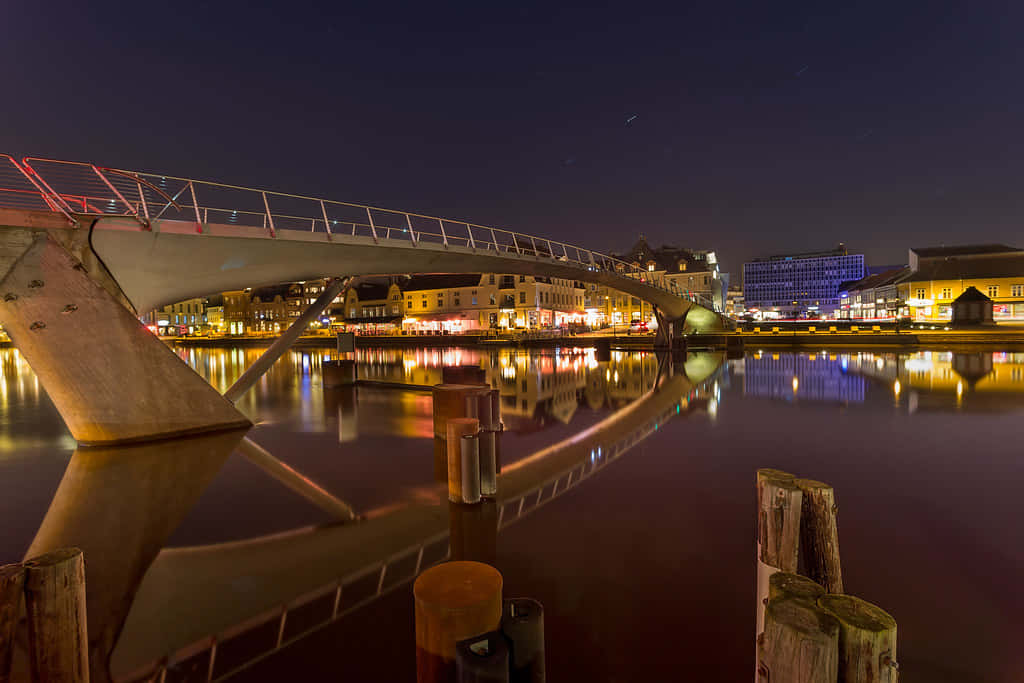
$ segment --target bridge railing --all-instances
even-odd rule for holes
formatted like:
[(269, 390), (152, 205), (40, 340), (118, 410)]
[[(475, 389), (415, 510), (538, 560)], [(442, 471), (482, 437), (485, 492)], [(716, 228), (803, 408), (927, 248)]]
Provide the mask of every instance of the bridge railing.
[(714, 304), (704, 296), (677, 286), (676, 282), (618, 258), (575, 245), (485, 225), (384, 208), (193, 179), (97, 166), (89, 163), (29, 157), (20, 162), (9, 155), (0, 155), (0, 205), (21, 208), (43, 208), (64, 214), (74, 224), (79, 216), (123, 216), (138, 220), (141, 229), (148, 229), (156, 219), (171, 219), (194, 222), (198, 233), (209, 223), (254, 227), (266, 230), (269, 238), (275, 238), (282, 229), (324, 233), (331, 239), (336, 235), (362, 236), (374, 240), (402, 240), (414, 246), (425, 244), (461, 247), (498, 254), (561, 262), (589, 271), (605, 271), (641, 282), (714, 310)]
[[(305, 638), (416, 578), (421, 570), (451, 557), (450, 530), (444, 530), (370, 565), (216, 633), (204, 636), (159, 659), (114, 678), (120, 683), (176, 680), (181, 671), (195, 671), (191, 679), (216, 683), (247, 669), (285, 647)], [(516, 496), (499, 500), (496, 533), (523, 519), (589, 478), (610, 463), (631, 450), (691, 406), (705, 398), (713, 380), (707, 379), (656, 414), (647, 416), (630, 431), (592, 446), (587, 457), (568, 466)], [(220, 652), (242, 638), (249, 638), (242, 650), (248, 656), (225, 665)], [(365, 583), (367, 578), (372, 579), (370, 590), (364, 590), (355, 601), (344, 602), (359, 581)], [(292, 630), (290, 615), (305, 611), (307, 623)], [(310, 620), (310, 613), (319, 617)]]

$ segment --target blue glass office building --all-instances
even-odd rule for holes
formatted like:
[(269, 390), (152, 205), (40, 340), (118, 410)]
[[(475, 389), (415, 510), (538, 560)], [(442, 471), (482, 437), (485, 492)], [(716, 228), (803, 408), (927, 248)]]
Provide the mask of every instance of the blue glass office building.
[(849, 254), (844, 244), (835, 249), (824, 252), (774, 256), (745, 263), (743, 283), (745, 303), (748, 311), (755, 309), (765, 317), (794, 317), (815, 313), (823, 317), (833, 317), (839, 305), (838, 292), (840, 283), (862, 279), (865, 273), (863, 254)]

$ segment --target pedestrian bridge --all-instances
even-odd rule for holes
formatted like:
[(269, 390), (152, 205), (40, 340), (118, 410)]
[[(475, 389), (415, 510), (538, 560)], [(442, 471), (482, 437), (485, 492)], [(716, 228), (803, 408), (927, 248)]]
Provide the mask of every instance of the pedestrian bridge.
[(669, 321), (685, 319), (687, 330), (701, 333), (721, 331), (726, 323), (706, 296), (679, 288), (675, 282), (609, 255), (559, 241), (466, 222), (382, 208), (177, 177), (99, 167), (92, 164), (31, 158), (19, 161), (8, 155), (0, 155), (0, 166), (8, 166), (0, 178), (0, 206), (23, 211), (4, 211), (0, 225), (7, 227), (39, 227), (87, 230), (91, 247), (134, 308), (140, 314), (169, 303), (221, 291), (341, 275), (490, 272), (560, 278), (604, 285), (648, 301)]
[[(232, 405), (344, 287), (338, 276), (483, 272), (531, 275), (601, 284), (651, 302), (660, 321), (656, 345), (667, 349), (682, 333), (722, 331), (727, 324), (709, 302), (662, 277), (603, 253), (553, 240), (480, 225), (400, 211), (176, 177), (101, 167), (86, 163), (30, 158), (19, 160), (0, 153), (0, 323), (36, 372), (74, 437), (84, 445), (125, 443), (250, 426), (250, 421)], [(143, 327), (137, 316), (164, 304), (215, 292), (323, 277), (334, 278), (318, 299), (224, 397), (209, 386)]]

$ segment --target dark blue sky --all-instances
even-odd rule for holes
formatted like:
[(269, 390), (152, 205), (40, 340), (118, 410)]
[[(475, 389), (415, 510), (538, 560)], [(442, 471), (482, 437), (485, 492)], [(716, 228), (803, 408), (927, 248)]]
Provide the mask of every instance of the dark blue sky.
[(1022, 246), (1024, 155), (1024, 7), (1015, 2), (823, 3), (620, 3), (603, 7), (520, 3), (415, 4), (280, 3), (270, 10), (242, 3), (9, 2), (0, 11), (1, 152), (50, 156), (291, 191), (468, 219), (606, 249), (626, 250), (641, 231), (653, 242), (715, 249), (736, 278), (745, 259), (777, 252), (829, 248), (841, 240), (876, 264), (903, 261), (908, 246), (1001, 241)]

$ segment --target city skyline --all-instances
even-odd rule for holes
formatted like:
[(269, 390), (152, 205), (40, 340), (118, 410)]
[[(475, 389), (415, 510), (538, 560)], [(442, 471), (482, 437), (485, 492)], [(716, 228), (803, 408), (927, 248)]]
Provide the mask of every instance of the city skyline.
[(0, 54), (19, 67), (4, 79), (9, 109), (0, 141), (2, 151), (84, 160), (395, 207), (498, 225), (609, 250), (643, 232), (652, 242), (718, 250), (728, 273), (757, 256), (829, 247), (841, 241), (873, 263), (898, 263), (909, 247), (977, 241), (1015, 243), (1021, 203), (1013, 180), (1021, 174), (1019, 118), (1023, 104), (1013, 67), (1022, 52), (1014, 33), (1022, 10), (1014, 6), (862, 5), (848, 8), (731, 6), (573, 10), (520, 4), (515, 10), (475, 6), (446, 11), (305, 6), (272, 11), (218, 4), (202, 8), (202, 20), (130, 4), (107, 10), (61, 2), (43, 8), (24, 6), (8, 10)]

